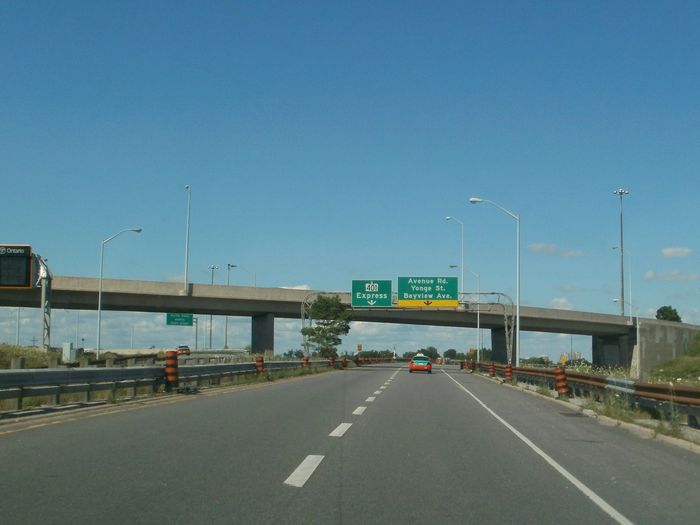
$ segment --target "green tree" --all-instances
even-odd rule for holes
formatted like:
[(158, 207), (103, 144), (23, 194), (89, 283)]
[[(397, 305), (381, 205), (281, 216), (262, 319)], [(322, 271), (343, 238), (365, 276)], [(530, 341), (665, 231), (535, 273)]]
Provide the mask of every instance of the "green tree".
[(669, 321), (682, 322), (682, 320), (678, 313), (676, 309), (671, 306), (662, 306), (657, 310), (656, 315), (656, 319)]
[(440, 356), (439, 352), (435, 347), (431, 346), (430, 346), (426, 348), (423, 348), (419, 351), (421, 352), (432, 359), (436, 359)]
[(443, 355), (445, 358), (454, 359), (457, 357), (457, 351), (454, 349), (447, 349), (443, 354)]
[(482, 362), (487, 362), (492, 360), (492, 349), (482, 348), (480, 353), (480, 357)]
[(310, 310), (310, 316), (314, 323), (314, 326), (306, 327), (301, 331), (303, 335), (308, 337), (310, 342), (314, 344), (322, 357), (337, 357), (337, 347), (342, 341), (340, 336), (348, 333), (350, 328), (349, 321), (350, 314), (337, 296), (326, 296), (320, 295), (312, 304)]

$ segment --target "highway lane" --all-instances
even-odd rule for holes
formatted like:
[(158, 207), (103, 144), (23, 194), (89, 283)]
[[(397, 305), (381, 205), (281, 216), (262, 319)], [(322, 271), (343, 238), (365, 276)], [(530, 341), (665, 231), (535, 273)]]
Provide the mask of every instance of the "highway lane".
[[(360, 368), (242, 390), (213, 390), (173, 402), (93, 417), (75, 416), (76, 420), (3, 435), (8, 425), (0, 426), (0, 512), (4, 523), (148, 523), (165, 519), (174, 523), (493, 523), (615, 523), (615, 513), (635, 523), (689, 523), (695, 520), (700, 510), (694, 487), (700, 473), (699, 456), (656, 441), (641, 439), (615, 427), (605, 427), (567, 408), (451, 368), (445, 375), (437, 366), (433, 374), (407, 374), (407, 369), (391, 365)], [(528, 438), (553, 461), (610, 506), (603, 509), (528, 446), (464, 389)], [(300, 469), (309, 456), (315, 469)]]

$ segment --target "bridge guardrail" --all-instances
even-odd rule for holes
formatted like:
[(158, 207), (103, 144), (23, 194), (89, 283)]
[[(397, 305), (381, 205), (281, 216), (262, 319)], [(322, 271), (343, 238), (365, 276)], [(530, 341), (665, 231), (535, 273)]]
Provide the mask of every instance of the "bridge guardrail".
[[(89, 402), (92, 392), (110, 390), (115, 394), (117, 390), (126, 390), (126, 397), (135, 397), (137, 387), (148, 387), (154, 393), (166, 384), (163, 366), (143, 366), (122, 368), (64, 368), (4, 370), (0, 371), (0, 401), (10, 399), (12, 407), (8, 410), (18, 410), (22, 408), (24, 398), (43, 396), (49, 397), (49, 405), (57, 405), (62, 394), (80, 394), (80, 402)], [(240, 363), (178, 366), (181, 382), (194, 382), (198, 384), (203, 380), (208, 380), (213, 383), (219, 383), (222, 377), (229, 377), (256, 373), (256, 362), (251, 362)], [(301, 368), (305, 366), (304, 361), (272, 361), (264, 363), (267, 370), (277, 370)], [(329, 366), (327, 360), (312, 360), (307, 363), (312, 366)]]
[[(628, 396), (631, 403), (665, 413), (675, 409), (687, 415), (689, 427), (700, 428), (700, 388), (693, 387), (671, 383), (650, 383), (636, 382), (630, 379), (610, 376), (603, 376), (566, 370), (566, 382), (570, 393), (575, 397), (589, 396), (601, 394), (606, 391)], [(514, 367), (513, 371), (514, 377), (520, 381), (532, 384), (546, 383), (550, 389), (554, 390), (555, 380), (555, 369)], [(493, 364), (497, 375), (504, 377), (506, 365)], [(476, 367), (480, 370), (488, 371), (489, 363), (477, 363)]]

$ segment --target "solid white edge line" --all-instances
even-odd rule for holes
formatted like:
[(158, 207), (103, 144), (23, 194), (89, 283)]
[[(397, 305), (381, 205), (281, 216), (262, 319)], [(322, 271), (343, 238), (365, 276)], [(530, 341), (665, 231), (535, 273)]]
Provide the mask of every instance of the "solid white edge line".
[(634, 524), (572, 474), (511, 425), (492, 410), (482, 401), (464, 386), (443, 370), (443, 373), (453, 381), (456, 385), (470, 396), (495, 418), (543, 459), (558, 472), (598, 506), (603, 511), (618, 523), (625, 525), (632, 525)]
[(303, 487), (306, 482), (317, 468), (325, 456), (321, 455), (308, 455), (284, 482), (284, 484), (296, 487)]
[(363, 414), (367, 408), (368, 407), (362, 406), (358, 406), (353, 412), (352, 414), (355, 415), (363, 415)]
[(329, 437), (342, 437), (352, 425), (352, 423), (340, 423), (329, 435)]
[(375, 401), (376, 397), (372, 396), (369, 397), (364, 401), (370, 403)]

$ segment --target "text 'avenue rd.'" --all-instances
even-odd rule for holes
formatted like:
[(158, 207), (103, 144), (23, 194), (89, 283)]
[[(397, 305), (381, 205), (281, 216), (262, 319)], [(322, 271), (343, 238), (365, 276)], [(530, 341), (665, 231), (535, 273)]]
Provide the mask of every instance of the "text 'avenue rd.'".
[(443, 307), (456, 308), (458, 305), (458, 279), (455, 277), (398, 277), (398, 298), (397, 305), (400, 307)]

